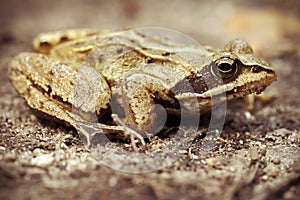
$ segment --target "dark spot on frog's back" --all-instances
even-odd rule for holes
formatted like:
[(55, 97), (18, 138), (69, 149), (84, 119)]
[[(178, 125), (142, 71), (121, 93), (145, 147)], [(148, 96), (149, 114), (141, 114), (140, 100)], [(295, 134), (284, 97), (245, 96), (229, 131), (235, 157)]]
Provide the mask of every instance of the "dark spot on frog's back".
[(149, 64), (154, 62), (154, 60), (152, 58), (148, 57), (146, 59), (146, 63)]
[(172, 53), (168, 52), (164, 52), (163, 54), (162, 52), (162, 56), (168, 56)]
[(100, 54), (98, 57), (98, 62), (101, 63), (103, 62), (105, 58), (103, 54)]
[(119, 48), (116, 50), (117, 54), (119, 54), (123, 53), (123, 48)]
[(70, 40), (69, 39), (67, 36), (62, 36), (60, 39), (60, 43), (66, 42)]

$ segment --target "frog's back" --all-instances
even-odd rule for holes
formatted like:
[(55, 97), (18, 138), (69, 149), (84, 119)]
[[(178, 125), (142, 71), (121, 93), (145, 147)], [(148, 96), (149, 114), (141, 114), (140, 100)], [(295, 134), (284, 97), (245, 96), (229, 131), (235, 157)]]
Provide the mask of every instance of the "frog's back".
[[(146, 35), (136, 30), (128, 30), (124, 31), (105, 34), (99, 34), (81, 39), (64, 43), (53, 48), (50, 52), (50, 56), (65, 63), (70, 63), (81, 66), (88, 65), (92, 66), (94, 68), (107, 79), (109, 83), (117, 82), (125, 74), (139, 72), (156, 75), (162, 77), (162, 79), (171, 79), (175, 82), (177, 80), (189, 75), (189, 74), (197, 69), (180, 56), (180, 52), (195, 52), (196, 47), (191, 49), (189, 47), (166, 40), (150, 35)], [(164, 74), (169, 77), (163, 78)], [(171, 76), (172, 72), (177, 72)]]
[(189, 51), (189, 56), (193, 50), (187, 49), (186, 51), (186, 46), (180, 45), (179, 44), (150, 35), (146, 35), (135, 30), (131, 30), (117, 33), (98, 42), (98, 46), (89, 55), (88, 62), (92, 64), (108, 81), (109, 83), (118, 82), (123, 77), (133, 73), (142, 73), (154, 76), (162, 80), (168, 85), (174, 86), (175, 83), (191, 74), (192, 72), (196, 72), (197, 69), (180, 54), (179, 51), (183, 51), (185, 53)]

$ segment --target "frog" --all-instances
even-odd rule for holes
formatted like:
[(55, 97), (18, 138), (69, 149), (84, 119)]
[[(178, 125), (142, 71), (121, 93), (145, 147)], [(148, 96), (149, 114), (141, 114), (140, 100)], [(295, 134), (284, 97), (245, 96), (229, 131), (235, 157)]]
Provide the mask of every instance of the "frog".
[[(76, 29), (42, 33), (33, 40), (33, 46), (34, 52), (22, 52), (15, 56), (9, 64), (8, 71), (9, 78), (16, 90), (25, 100), (30, 107), (53, 117), (66, 124), (76, 128), (90, 141), (90, 133), (86, 132), (86, 127), (92, 127), (106, 134), (113, 134), (129, 136), (132, 144), (136, 148), (135, 139), (137, 138), (143, 146), (147, 144), (144, 142), (145, 134), (157, 129), (162, 109), (169, 115), (180, 113), (181, 107), (186, 106), (185, 112), (187, 115), (208, 110), (216, 104), (252, 94), (259, 94), (268, 86), (277, 79), (276, 68), (264, 60), (255, 56), (251, 47), (248, 43), (240, 39), (231, 40), (221, 49), (216, 49), (210, 46), (200, 47), (194, 44), (187, 44), (146, 33), (138, 29), (131, 29), (113, 32), (84, 29)], [(190, 99), (197, 99), (196, 103), (188, 103)], [(83, 77), (78, 77), (78, 73), (83, 73)], [(216, 100), (212, 101), (212, 97), (217, 97)], [(182, 100), (185, 104), (179, 104)]]

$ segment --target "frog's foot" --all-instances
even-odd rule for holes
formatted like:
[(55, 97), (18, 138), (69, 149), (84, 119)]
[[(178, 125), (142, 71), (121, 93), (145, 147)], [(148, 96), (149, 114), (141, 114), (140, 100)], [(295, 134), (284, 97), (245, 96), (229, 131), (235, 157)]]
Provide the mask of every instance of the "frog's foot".
[(255, 113), (255, 109), (254, 105), (256, 100), (257, 100), (267, 103), (275, 99), (274, 98), (274, 97), (267, 96), (262, 94), (259, 95), (255, 94), (250, 94), (252, 95), (248, 95), (244, 97), (244, 101), (246, 102), (247, 107), (247, 111), (251, 114)]
[[(97, 145), (97, 143), (93, 143), (93, 138), (100, 133), (101, 134), (109, 135), (110, 134), (116, 134), (116, 133), (120, 135), (124, 134), (124, 132), (123, 127), (114, 125), (108, 125), (95, 122), (86, 121), (79, 116), (73, 113), (66, 111), (70, 117), (69, 123), (79, 131), (82, 136), (83, 136), (85, 145), (89, 148), (93, 147), (91, 146), (93, 145)], [(107, 141), (110, 141), (107, 137)]]
[(138, 133), (134, 130), (130, 128), (126, 125), (125, 124), (118, 116), (119, 115), (113, 114), (111, 115), (115, 122), (123, 128), (124, 133), (130, 136), (132, 146), (134, 150), (134, 151), (138, 151), (138, 150), (135, 139), (136, 138), (140, 141), (143, 147), (147, 146), (146, 145), (146, 144), (142, 135)]

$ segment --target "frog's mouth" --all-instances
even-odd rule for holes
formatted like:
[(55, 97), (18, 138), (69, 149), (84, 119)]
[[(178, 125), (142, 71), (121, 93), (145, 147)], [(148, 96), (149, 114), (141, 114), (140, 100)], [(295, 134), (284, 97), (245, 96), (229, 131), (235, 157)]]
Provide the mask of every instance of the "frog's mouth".
[[(265, 88), (269, 85), (263, 85), (255, 87), (251, 87), (251, 84), (247, 84), (247, 85), (240, 86), (235, 88), (232, 90), (226, 92), (226, 99), (229, 100), (240, 97), (243, 97), (252, 94), (260, 94), (263, 90), (264, 92)], [(256, 83), (261, 83), (262, 82), (258, 82)], [(256, 82), (254, 82), (255, 85)]]
[(257, 74), (252, 74), (251, 79), (249, 78), (247, 82), (243, 84), (237, 84), (237, 87), (234, 88), (226, 92), (226, 95), (228, 100), (238, 97), (243, 97), (250, 94), (259, 94), (263, 91), (264, 91), (267, 86), (268, 86), (277, 79), (277, 77), (276, 72), (266, 72), (262, 75), (258, 76), (255, 75)]

